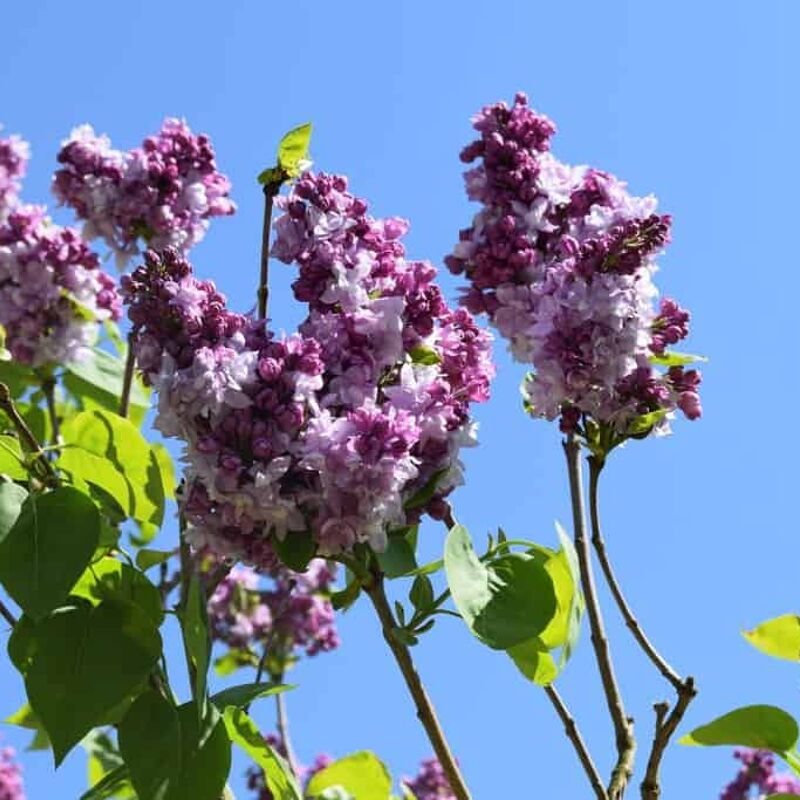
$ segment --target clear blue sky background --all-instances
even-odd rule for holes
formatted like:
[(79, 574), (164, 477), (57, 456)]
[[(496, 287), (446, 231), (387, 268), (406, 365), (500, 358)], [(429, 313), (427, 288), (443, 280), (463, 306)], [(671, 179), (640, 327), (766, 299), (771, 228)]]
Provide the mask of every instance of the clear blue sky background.
[[(637, 443), (614, 456), (608, 470), (604, 505), (609, 544), (633, 605), (655, 640), (681, 670), (696, 674), (701, 690), (684, 729), (740, 704), (770, 701), (800, 712), (797, 670), (749, 650), (738, 631), (772, 615), (800, 609), (796, 588), (798, 555), (796, 442), (795, 438), (797, 265), (797, 84), (800, 5), (793, 0), (698, 2), (380, 2), (73, 2), (5, 3), (0, 54), (0, 120), (32, 141), (34, 157), (25, 195), (45, 202), (57, 145), (75, 124), (89, 121), (121, 147), (134, 146), (167, 115), (179, 115), (213, 137), (221, 167), (232, 177), (240, 214), (217, 223), (194, 255), (199, 273), (214, 277), (239, 309), (253, 306), (262, 201), (253, 176), (269, 162), (280, 133), (309, 118), (316, 124), (312, 151), (318, 168), (347, 173), (378, 214), (398, 214), (411, 219), (410, 253), (440, 263), (473, 212), (463, 194), (458, 151), (470, 138), (469, 116), (483, 105), (522, 90), (561, 127), (554, 149), (565, 160), (596, 165), (625, 177), (637, 193), (655, 192), (675, 219), (674, 239), (658, 279), (662, 288), (695, 311), (691, 349), (711, 355), (703, 391), (705, 418), (696, 424), (679, 423), (671, 439)], [(504, 657), (482, 648), (456, 620), (444, 620), (415, 652), (477, 800), (523, 797), (588, 798), (584, 779), (541, 691), (527, 684)], [(367, 606), (360, 604), (341, 621), (342, 649), (301, 666), (294, 676), (303, 686), (289, 698), (294, 736), (302, 758), (373, 747), (397, 775), (412, 773), (429, 750)], [(456, 495), (457, 515), (479, 537), (500, 524), (511, 534), (554, 543), (553, 520), (569, 518), (562, 457), (555, 427), (526, 419), (519, 407), (520, 366), (511, 363), (500, 344), (493, 400), (479, 411), (482, 445), (468, 456), (468, 485)], [(610, 732), (586, 638), (560, 684), (605, 772), (610, 763)], [(665, 762), (665, 800), (714, 798), (735, 767), (728, 753), (675, 748)], [(669, 696), (608, 608), (620, 676), (645, 749), (652, 726), (651, 703)], [(23, 755), (30, 800), (77, 797), (84, 785), (84, 756), (76, 751), (55, 775), (46, 754)], [(271, 307), (277, 327), (292, 327), (300, 315), (290, 296), (291, 270), (275, 264)], [(0, 667), (0, 713), (12, 712), (21, 700), (20, 680), (4, 662)], [(422, 538), (427, 555), (440, 552), (443, 531), (431, 526)], [(21, 747), (28, 738), (6, 728), (4, 739)], [(263, 704), (259, 720), (270, 726), (272, 706)], [(448, 296), (455, 296), (455, 281), (441, 276)]]

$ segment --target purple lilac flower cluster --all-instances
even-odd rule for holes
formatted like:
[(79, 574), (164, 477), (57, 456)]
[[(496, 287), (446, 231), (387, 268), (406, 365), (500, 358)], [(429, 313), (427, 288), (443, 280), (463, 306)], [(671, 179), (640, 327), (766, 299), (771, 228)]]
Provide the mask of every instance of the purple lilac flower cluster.
[(512, 107), (502, 103), (484, 108), (472, 121), (480, 137), (461, 152), (464, 163), (481, 162), (465, 173), (467, 195), (482, 207), (446, 262), (452, 273), (465, 275), (470, 284), (461, 301), (474, 313), (485, 313), (506, 340), (515, 359), (534, 367), (524, 386), (533, 414), (550, 420), (560, 416), (563, 430), (574, 430), (582, 414), (610, 426), (624, 436), (634, 418), (655, 412), (663, 417), (656, 426), (657, 432), (668, 432), (668, 418), (678, 408), (691, 420), (700, 416), (699, 372), (676, 366), (663, 373), (652, 361), (687, 335), (689, 314), (670, 299), (656, 307), (657, 291), (653, 281), (657, 255), (669, 241), (671, 217), (657, 214), (655, 197), (633, 197), (615, 176), (586, 166), (574, 167), (560, 162), (548, 151), (556, 125), (530, 108), (524, 94), (518, 94)]
[(8, 747), (4, 748), (0, 748), (0, 800), (25, 800), (25, 796), (21, 773), (21, 769), (15, 759), (15, 753), (13, 749)]
[(99, 268), (98, 258), (75, 229), (52, 224), (43, 207), (21, 204), (17, 195), (27, 159), (27, 145), (17, 138), (0, 139), (0, 322), (7, 334), (6, 346), (17, 361), (33, 367), (80, 360), (97, 339), (99, 321), (121, 318), (121, 305), (113, 279)]
[[(475, 440), (469, 404), (487, 399), (492, 370), (489, 335), (478, 328), (467, 309), (449, 310), (433, 280), (437, 271), (427, 262), (406, 261), (400, 238), (409, 227), (402, 219), (376, 220), (366, 215), (366, 204), (348, 193), (345, 178), (305, 174), (282, 204), (287, 211), (277, 222), (276, 256), (300, 266), (295, 295), (311, 309), (298, 334), (276, 340), (263, 324), (229, 312), (212, 283), (196, 280), (187, 261), (176, 250), (147, 254), (145, 264), (121, 282), (137, 342), (138, 363), (159, 394), (158, 429), (186, 441), (187, 483), (182, 502), (194, 545), (238, 556), (268, 571), (275, 564), (268, 537), (310, 531), (322, 555), (333, 555), (362, 542), (383, 550), (388, 529), (417, 521), (421, 513), (444, 514), (443, 499), (462, 479), (459, 449)], [(433, 481), (436, 485), (426, 506), (407, 513), (403, 504)]]
[(18, 197), (21, 190), (21, 181), (25, 175), (30, 154), (29, 144), (17, 136), (13, 135), (7, 138), (0, 138), (0, 225), (6, 219), (11, 209), (18, 205)]
[(263, 589), (261, 576), (251, 567), (236, 566), (220, 583), (209, 600), (208, 609), (214, 639), (224, 642), (234, 649), (245, 650), (268, 643), (271, 651), (283, 665), (288, 665), (302, 649), (308, 657), (336, 649), (340, 645), (330, 598), (336, 576), (332, 566), (322, 559), (313, 559), (304, 573), (295, 573), (278, 566), (269, 574), (270, 588)]
[(760, 798), (775, 794), (800, 795), (800, 780), (787, 773), (780, 773), (775, 771), (775, 758), (770, 752), (762, 750), (738, 749), (734, 752), (734, 757), (742, 763), (738, 773), (732, 782), (726, 786), (720, 796), (720, 800), (747, 800), (752, 797), (751, 790), (756, 789)]
[(463, 480), (459, 455), (460, 448), (475, 442), (475, 425), (470, 416), (470, 403), (487, 400), (493, 371), (489, 334), (479, 329), (466, 309), (450, 310), (434, 280), (437, 270), (428, 262), (407, 260), (401, 239), (410, 226), (400, 218), (376, 219), (368, 215), (366, 201), (349, 194), (344, 176), (306, 173), (298, 180), (289, 196), (279, 201), (285, 212), (275, 223), (277, 234), (273, 254), (286, 263), (295, 263), (300, 273), (293, 286), (296, 298), (309, 305), (309, 314), (299, 332), (320, 342), (325, 370), (322, 389), (317, 394), (318, 407), (305, 432), (303, 465), (318, 474), (325, 499), (315, 522), (323, 551), (335, 553), (363, 540), (380, 550), (385, 546), (387, 529), (411, 522), (403, 504), (422, 487), (435, 480), (437, 489), (425, 510), (435, 515), (441, 511), (444, 497)]
[[(263, 770), (252, 765), (246, 772), (246, 783), (248, 790), (255, 792), (255, 800), (275, 800), (273, 793), (267, 788)], [(311, 766), (299, 765), (300, 774), (299, 779), (304, 788), (315, 774), (321, 771), (331, 764), (333, 759), (325, 753), (317, 756)], [(263, 738), (273, 749), (285, 758), (286, 754), (286, 749), (280, 737), (274, 734), (268, 734)]]
[(414, 779), (404, 779), (403, 782), (413, 794), (416, 800), (455, 800), (455, 796), (449, 784), (440, 762), (435, 758), (429, 758), (422, 761), (419, 772)]
[(210, 218), (233, 214), (237, 208), (229, 197), (230, 181), (217, 169), (213, 147), (206, 135), (194, 135), (184, 120), (166, 119), (158, 133), (145, 139), (141, 146), (125, 152), (114, 149), (106, 135), (97, 135), (88, 124), (75, 129), (58, 154), (58, 160), (62, 167), (54, 174), (53, 191), (60, 202), (71, 207), (85, 223), (84, 234), (88, 239), (101, 238), (116, 253), (118, 266), (123, 269), (129, 260), (139, 254), (140, 239), (158, 251), (170, 245), (185, 252), (204, 237)]

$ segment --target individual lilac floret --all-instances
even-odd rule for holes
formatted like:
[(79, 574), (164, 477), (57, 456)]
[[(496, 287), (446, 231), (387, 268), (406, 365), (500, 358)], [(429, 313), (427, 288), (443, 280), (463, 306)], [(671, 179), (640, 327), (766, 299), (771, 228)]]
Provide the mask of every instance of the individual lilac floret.
[(474, 442), (475, 426), (470, 416), (470, 403), (486, 400), (493, 373), (489, 335), (477, 327), (466, 309), (451, 311), (434, 281), (436, 270), (429, 262), (407, 260), (402, 240), (409, 224), (400, 218), (376, 219), (368, 215), (366, 201), (349, 194), (344, 176), (306, 173), (298, 180), (289, 196), (278, 201), (285, 212), (274, 224), (278, 235), (272, 253), (286, 263), (296, 263), (299, 274), (294, 286), (296, 299), (309, 304), (309, 314), (299, 331), (321, 342), (325, 384), (318, 394), (320, 412), (311, 418), (303, 447), (303, 465), (319, 473), (326, 499), (317, 523), (322, 552), (333, 553), (348, 549), (357, 541), (368, 541), (375, 549), (384, 549), (388, 530), (415, 521), (423, 509), (409, 515), (404, 507), (409, 498), (432, 481), (436, 484), (427, 511), (440, 509), (443, 497), (462, 481), (459, 449)]
[(455, 796), (449, 784), (440, 762), (435, 758), (430, 758), (422, 761), (417, 775), (414, 779), (404, 778), (403, 782), (413, 794), (416, 800), (455, 800)]
[(720, 800), (748, 800), (752, 797), (751, 790), (756, 789), (760, 798), (780, 793), (800, 796), (800, 781), (788, 773), (779, 773), (775, 771), (775, 757), (768, 751), (762, 750), (736, 749), (733, 756), (743, 764), (733, 781), (724, 788), (720, 796)]
[(0, 800), (25, 800), (25, 796), (20, 766), (15, 758), (15, 751), (11, 748), (0, 748)]
[[(252, 765), (246, 772), (246, 784), (248, 790), (255, 792), (254, 800), (277, 800), (267, 786), (263, 770)], [(331, 764), (333, 759), (325, 754), (319, 754), (311, 766), (298, 765), (300, 781), (304, 789), (314, 775), (321, 771)], [(264, 736), (264, 740), (277, 752), (286, 759), (287, 753), (282, 740), (278, 735), (270, 733)]]
[(0, 227), (0, 322), (6, 330), (6, 346), (17, 361), (33, 367), (81, 360), (98, 338), (99, 323), (107, 319), (118, 320), (122, 314), (114, 280), (99, 268), (98, 259), (75, 229), (56, 226), (46, 217), (43, 207), (25, 205), (16, 207)]
[(25, 175), (30, 154), (29, 144), (14, 134), (7, 138), (0, 137), (0, 225), (4, 222), (11, 210), (18, 205), (22, 179)]
[(692, 374), (693, 403), (684, 398), (683, 373), (661, 372), (652, 361), (688, 335), (689, 314), (669, 299), (656, 311), (656, 257), (669, 241), (671, 218), (657, 213), (655, 197), (634, 198), (615, 176), (589, 167), (574, 167), (561, 163), (549, 151), (555, 124), (529, 107), (525, 95), (518, 94), (512, 107), (502, 103), (487, 107), (472, 120), (480, 137), (461, 152), (464, 163), (480, 162), (465, 173), (467, 196), (483, 205), (446, 262), (452, 273), (465, 275), (469, 283), (461, 302), (474, 313), (485, 313), (508, 343), (515, 360), (534, 366), (524, 386), (531, 414), (548, 419), (560, 418), (563, 431), (574, 430), (582, 416), (610, 425), (621, 437), (633, 432), (636, 419), (651, 414), (656, 432), (668, 431), (667, 419), (677, 407), (693, 420), (702, 412), (696, 392), (700, 374)]
[(280, 566), (263, 576), (250, 567), (237, 566), (220, 582), (208, 603), (213, 637), (236, 650), (259, 652), (265, 646), (269, 648), (271, 668), (282, 672), (295, 661), (302, 650), (308, 657), (336, 649), (340, 645), (330, 598), (336, 573), (323, 559), (313, 559), (303, 573), (291, 572)]
[(233, 214), (236, 207), (229, 197), (230, 183), (227, 177), (218, 171), (213, 148), (207, 135), (194, 135), (184, 120), (166, 119), (158, 133), (145, 139), (141, 146), (126, 152), (113, 149), (107, 135), (98, 136), (88, 124), (75, 129), (58, 154), (58, 160), (62, 167), (54, 174), (53, 191), (60, 202), (71, 207), (85, 223), (84, 233), (89, 239), (100, 238), (115, 252), (120, 269), (141, 252), (142, 244), (160, 250), (170, 246), (186, 252), (204, 237), (211, 218)]

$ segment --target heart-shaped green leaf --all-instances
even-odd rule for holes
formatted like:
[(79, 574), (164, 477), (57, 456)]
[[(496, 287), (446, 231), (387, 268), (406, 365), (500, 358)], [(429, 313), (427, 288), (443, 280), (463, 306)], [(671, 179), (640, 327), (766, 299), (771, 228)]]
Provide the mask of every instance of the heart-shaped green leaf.
[(767, 705), (754, 705), (737, 709), (722, 716), (707, 724), (697, 728), (679, 740), (681, 744), (706, 746), (733, 745), (767, 749), (779, 754), (793, 750), (797, 744), (799, 732), (797, 723), (793, 717), (778, 707)]

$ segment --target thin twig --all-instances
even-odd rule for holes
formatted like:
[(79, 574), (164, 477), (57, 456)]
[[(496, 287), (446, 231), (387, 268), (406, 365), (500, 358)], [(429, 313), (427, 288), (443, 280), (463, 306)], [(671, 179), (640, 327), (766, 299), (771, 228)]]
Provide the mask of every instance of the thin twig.
[[(276, 707), (277, 729), (282, 743), (288, 764), (295, 776), (300, 777), (299, 763), (294, 752), (289, 733), (289, 726), (284, 693), (279, 692), (275, 695)], [(271, 680), (276, 683), (283, 683), (283, 675), (272, 675)]]
[(128, 334), (127, 347), (127, 352), (123, 378), (123, 384), (118, 413), (122, 418), (128, 418), (130, 406), (130, 401), (135, 371), (136, 358), (135, 349), (135, 338), (132, 332)]
[(11, 396), (10, 390), (6, 384), (0, 382), (0, 408), (9, 418), (17, 432), (23, 445), (30, 454), (34, 456), (34, 463), (38, 464), (41, 470), (43, 480), (48, 485), (53, 486), (58, 485), (59, 479), (53, 466), (48, 459), (46, 454), (25, 420), (20, 414)]
[(7, 606), (0, 599), (0, 614), (8, 623), (12, 628), (17, 624), (17, 620), (13, 613), (9, 610)]
[(641, 785), (641, 800), (658, 800), (661, 792), (659, 773), (661, 762), (668, 745), (696, 692), (693, 677), (687, 677), (683, 683), (675, 706), (667, 717), (668, 703), (658, 703), (654, 705), (656, 716), (655, 732), (649, 756), (644, 779)]
[(57, 411), (55, 397), (55, 378), (51, 375), (43, 378), (41, 385), (45, 399), (52, 431), (52, 442), (57, 445), (61, 443), (60, 428), (60, 422)]
[(600, 522), (598, 494), (599, 478), (603, 468), (603, 461), (591, 455), (588, 459), (590, 480), (590, 511), (592, 530), (592, 542), (604, 575), (612, 594), (627, 625), (636, 641), (664, 678), (680, 693), (685, 682), (660, 654), (648, 639), (625, 599), (618, 581), (615, 575), (607, 553)]
[(269, 268), (271, 224), (274, 199), (280, 191), (282, 181), (272, 181), (265, 184), (263, 188), (265, 201), (263, 221), (260, 268), (260, 279), (257, 292), (258, 306), (258, 319), (265, 319), (267, 315), (269, 291)]
[(551, 684), (544, 687), (546, 695), (550, 700), (564, 725), (566, 735), (570, 740), (587, 775), (598, 800), (609, 800), (605, 787), (574, 719), (554, 686)]
[(383, 575), (377, 574), (365, 589), (372, 602), (381, 623), (383, 636), (396, 661), (413, 700), (418, 718), (426, 732), (436, 755), (442, 766), (456, 800), (471, 800), (471, 796), (457, 763), (451, 751), (436, 715), (435, 710), (413, 662), (408, 647), (396, 639), (393, 632), (397, 624), (385, 592)]
[(572, 434), (564, 443), (564, 448), (568, 469), (572, 507), (575, 543), (580, 569), (582, 586), (591, 633), (591, 639), (606, 700), (615, 731), (617, 761), (612, 773), (608, 788), (609, 800), (620, 800), (632, 775), (636, 744), (633, 732), (633, 721), (626, 714), (620, 690), (616, 679), (592, 570), (590, 548), (586, 533), (580, 452), (580, 445)]
[(655, 800), (660, 795), (659, 768), (667, 744), (697, 691), (692, 677), (683, 679), (660, 654), (647, 637), (626, 601), (608, 556), (600, 522), (599, 503), (599, 480), (605, 461), (592, 455), (588, 459), (590, 479), (590, 513), (592, 529), (592, 542), (607, 583), (629, 630), (643, 651), (662, 675), (674, 688), (678, 697), (673, 713), (665, 719), (669, 706), (665, 703), (657, 703), (654, 707), (656, 714), (656, 735), (651, 748), (645, 780), (642, 784), (642, 797), (646, 800)]

